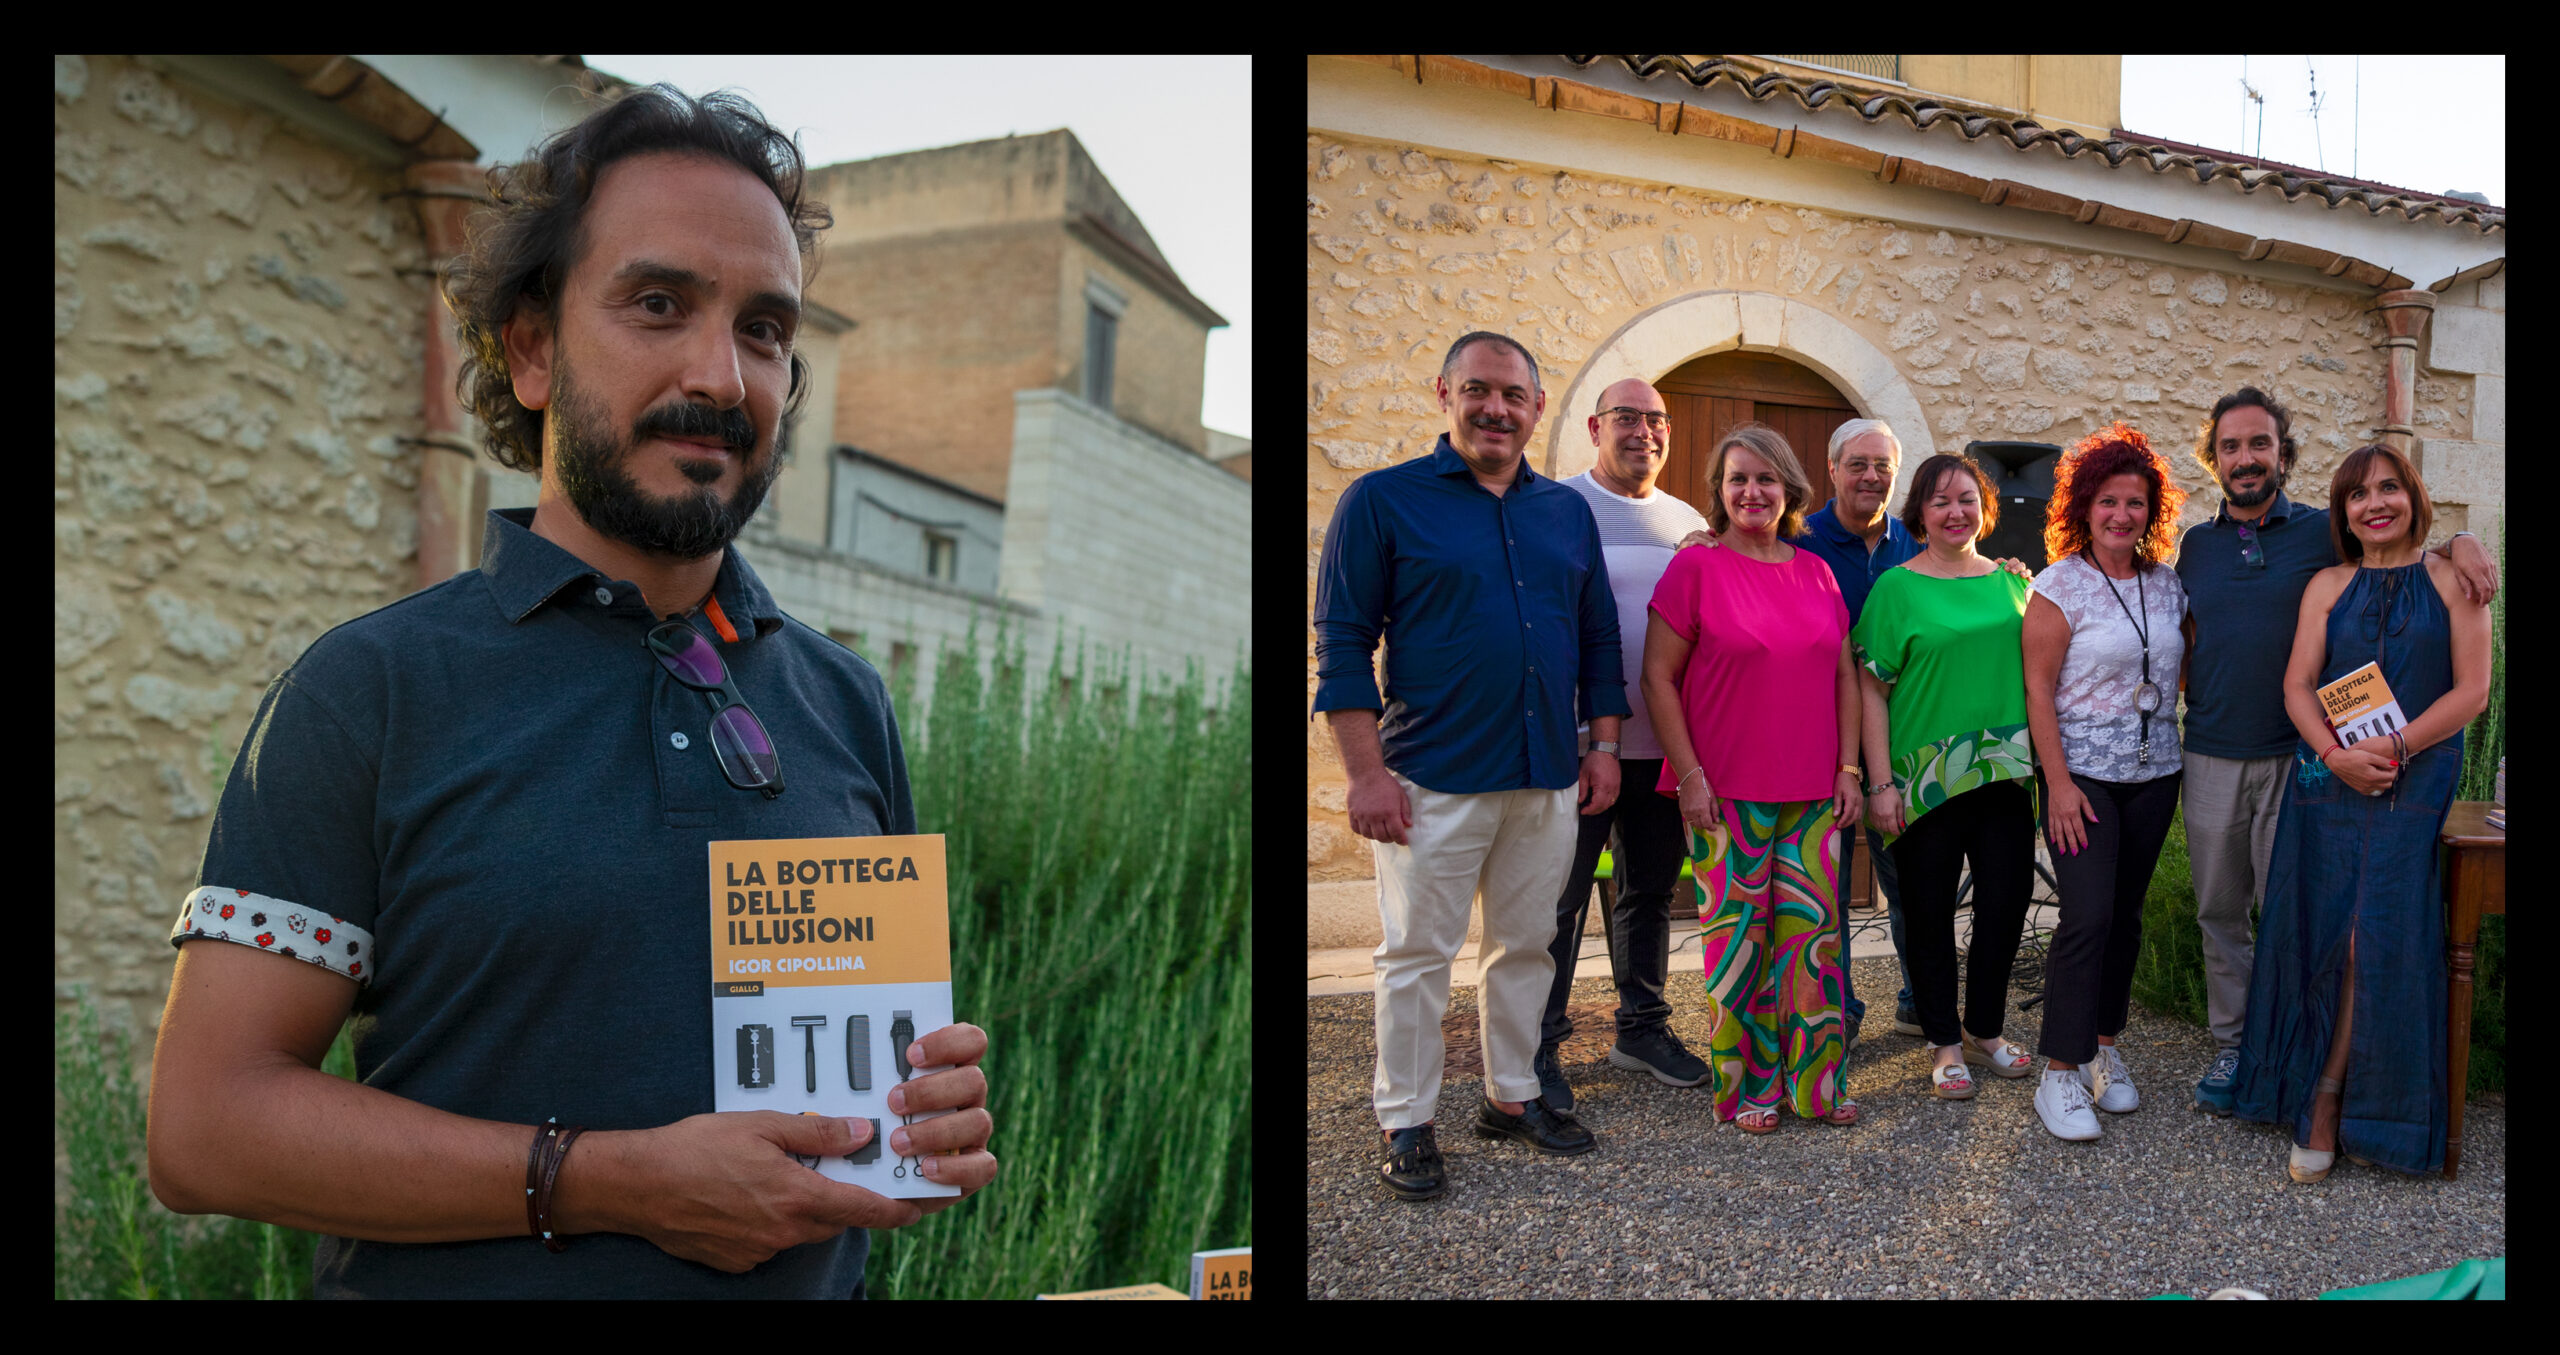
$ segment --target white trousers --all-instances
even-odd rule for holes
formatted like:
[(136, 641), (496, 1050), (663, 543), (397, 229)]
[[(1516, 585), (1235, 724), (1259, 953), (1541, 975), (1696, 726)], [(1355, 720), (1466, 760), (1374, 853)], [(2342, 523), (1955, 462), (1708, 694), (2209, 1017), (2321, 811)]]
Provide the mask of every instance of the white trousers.
[(1396, 775), (1413, 808), (1407, 844), (1374, 842), (1384, 939), (1373, 955), (1377, 1058), (1372, 1097), (1381, 1127), (1391, 1132), (1433, 1120), (1446, 1056), (1441, 1024), (1447, 1008), (1453, 960), (1466, 938), (1470, 908), (1480, 891), (1484, 905), (1479, 1012), (1488, 1098), (1524, 1102), (1540, 1094), (1532, 1063), (1555, 964), (1548, 950), (1556, 923), (1556, 904), (1570, 869), (1578, 837), (1577, 788), (1462, 794), (1437, 793)]

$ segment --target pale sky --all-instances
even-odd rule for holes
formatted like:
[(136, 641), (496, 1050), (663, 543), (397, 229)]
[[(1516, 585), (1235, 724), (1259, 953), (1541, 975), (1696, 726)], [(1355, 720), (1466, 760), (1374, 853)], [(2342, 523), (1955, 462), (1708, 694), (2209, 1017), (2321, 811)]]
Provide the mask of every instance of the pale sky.
[(1250, 58), (1238, 56), (1113, 57), (895, 56), (581, 56), (589, 66), (638, 85), (666, 81), (697, 97), (725, 87), (740, 91), (786, 134), (796, 134), (812, 166), (1065, 127), (1073, 132), (1191, 290), (1230, 323), (1209, 333), (1202, 418), (1209, 428), (1250, 437)]
[[(2140, 56), (2122, 56), (2121, 128), (2429, 193), (2477, 191), (2504, 207), (2504, 59), (2500, 56)], [(2246, 100), (2242, 86), (2244, 63), (2247, 83), (2263, 96), (2263, 105)], [(2320, 101), (2316, 127), (2311, 111), (2315, 82)]]

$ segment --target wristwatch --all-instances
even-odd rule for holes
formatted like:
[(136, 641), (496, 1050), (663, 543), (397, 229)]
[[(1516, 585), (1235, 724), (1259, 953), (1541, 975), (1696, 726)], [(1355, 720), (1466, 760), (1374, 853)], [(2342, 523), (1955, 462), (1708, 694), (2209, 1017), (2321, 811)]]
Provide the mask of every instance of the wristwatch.
[(1607, 753), (1613, 756), (1619, 756), (1619, 743), (1615, 741), (1594, 741), (1590, 747), (1590, 751)]

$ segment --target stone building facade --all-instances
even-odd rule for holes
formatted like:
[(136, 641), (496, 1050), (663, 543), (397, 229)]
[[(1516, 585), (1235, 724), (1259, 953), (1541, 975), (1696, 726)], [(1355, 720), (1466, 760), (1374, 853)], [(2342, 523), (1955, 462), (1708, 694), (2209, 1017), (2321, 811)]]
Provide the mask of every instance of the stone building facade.
[[(2090, 224), (2094, 212), (2030, 211), (1903, 183), (1749, 142), (1752, 126), (1776, 125), (1780, 144), (1861, 133), (1869, 143), (2041, 184), (2068, 182), (2082, 194), (2183, 190), (2191, 218), (2232, 212), (2228, 183), (2162, 184), (2139, 168), (2044, 163), (2006, 144), (1955, 144), (1902, 127), (1758, 106), (1720, 90), (1521, 59), (1521, 73), (1426, 57), (1309, 60), (1308, 198), (1308, 592), (1337, 495), (1358, 474), (1427, 453), (1447, 425), (1431, 385), (1450, 342), (1472, 329), (1500, 330), (1536, 354), (1548, 405), (1527, 452), (1541, 473), (1572, 476), (1594, 463), (1585, 421), (1606, 385), (1629, 376), (1658, 381), (1700, 358), (1736, 350), (1782, 358), (1830, 385), (1858, 415), (1886, 419), (1904, 444), (1902, 492), (1920, 460), (1978, 439), (2069, 443), (2119, 418), (2147, 432), (2178, 467), (2189, 523), (2211, 515), (2219, 497), (2190, 455), (2212, 402), (2244, 383), (2264, 388), (2292, 407), (2302, 452), (2288, 492), (2319, 505), (2337, 461), (2384, 426), (2391, 321), (2377, 294), (2424, 284), (2374, 268), (2362, 285), (2295, 263)], [(2503, 231), (2348, 211), (2359, 222), (2305, 221), (2337, 257), (2403, 258), (2405, 237), (2460, 233), (2433, 305), (2417, 347), (2408, 423), (2438, 506), (2434, 538), (2468, 528), (2492, 538), (2503, 495)], [(1328, 728), (1308, 722), (1307, 862), (1310, 885), (1367, 878), (1372, 858), (1344, 816), (1345, 782)], [(1687, 103), (1719, 118), (1709, 139), (1681, 136)], [(2285, 212), (2320, 217), (2319, 204), (2276, 202)], [(1352, 917), (1366, 896), (1346, 884)]]
[(82, 981), (122, 1014), (142, 1019), (167, 981), (169, 918), (201, 859), (214, 801), (267, 681), (329, 627), (411, 592), (418, 535), (419, 381), (430, 292), (425, 244), (395, 159), (354, 152), (328, 135), (121, 56), (56, 58), (55, 867), (57, 986)]

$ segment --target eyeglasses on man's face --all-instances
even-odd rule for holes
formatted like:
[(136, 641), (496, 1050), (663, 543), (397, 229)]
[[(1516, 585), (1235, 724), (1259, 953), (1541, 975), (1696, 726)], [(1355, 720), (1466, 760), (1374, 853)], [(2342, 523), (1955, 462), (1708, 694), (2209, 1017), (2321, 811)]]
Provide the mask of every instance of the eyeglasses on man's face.
[(1633, 431), (1642, 425), (1658, 433), (1667, 428), (1667, 414), (1657, 411), (1644, 411), (1626, 407), (1617, 407), (1601, 412), (1603, 417), (1608, 419), (1612, 426), (1622, 431)]

